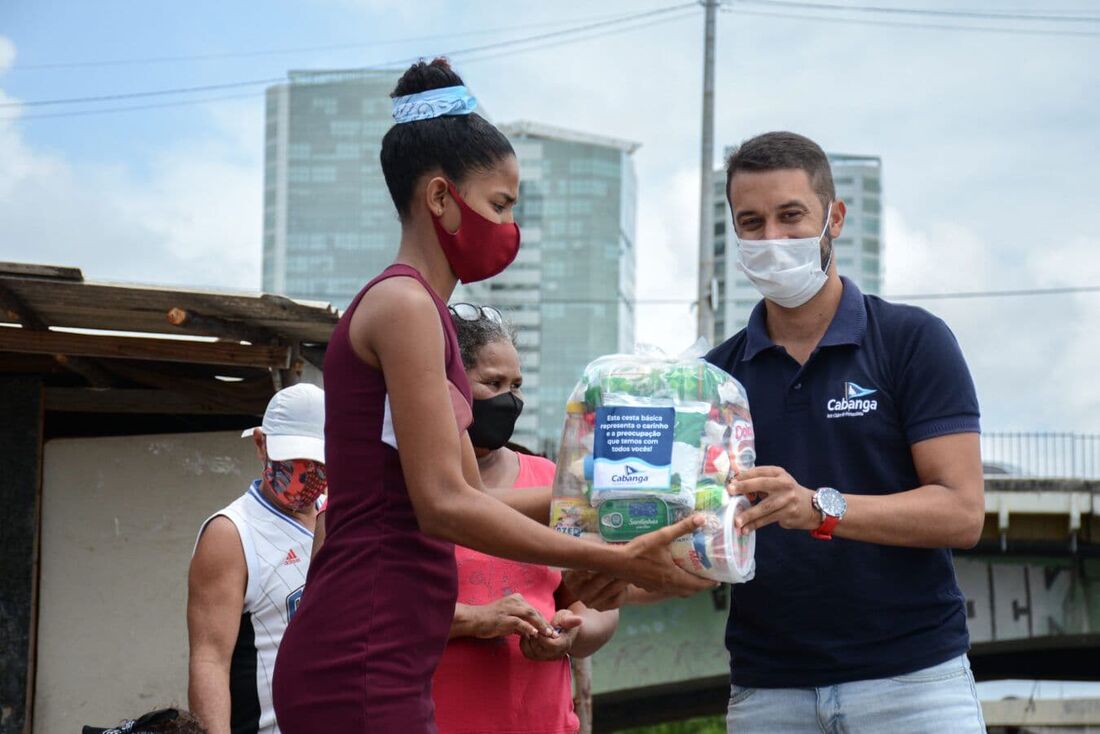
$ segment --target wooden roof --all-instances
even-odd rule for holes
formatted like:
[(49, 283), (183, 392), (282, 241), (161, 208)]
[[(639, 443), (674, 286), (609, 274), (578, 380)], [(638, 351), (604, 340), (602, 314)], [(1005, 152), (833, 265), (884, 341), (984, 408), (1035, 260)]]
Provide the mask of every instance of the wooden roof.
[[(325, 344), (339, 314), (332, 306), (326, 303), (297, 301), (277, 295), (185, 290), (161, 287), (101, 283), (85, 281), (79, 269), (9, 263), (0, 263), (0, 288), (12, 294), (50, 326), (89, 329), (221, 337), (225, 335), (199, 326), (177, 327), (167, 321), (167, 312), (176, 308), (239, 325), (243, 331), (260, 329), (284, 339)], [(0, 310), (0, 322), (21, 323), (10, 307)]]
[(45, 380), (47, 410), (69, 412), (249, 415), (261, 413), (272, 392), (299, 379), (308, 362), (320, 369), (323, 352), (340, 313), (329, 304), (298, 301), (275, 295), (203, 291), (85, 281), (78, 268), (0, 262), (0, 374), (38, 374)]

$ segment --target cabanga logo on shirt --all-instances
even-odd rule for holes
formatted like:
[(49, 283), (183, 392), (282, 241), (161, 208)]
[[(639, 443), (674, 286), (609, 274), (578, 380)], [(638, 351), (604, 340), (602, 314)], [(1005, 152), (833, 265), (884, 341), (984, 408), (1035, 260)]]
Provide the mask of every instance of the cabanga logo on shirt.
[(865, 388), (853, 382), (845, 382), (844, 387), (844, 396), (840, 399), (833, 398), (827, 401), (827, 418), (852, 417), (859, 417), (864, 416), (870, 412), (877, 410), (878, 401), (871, 396), (877, 395), (877, 389)]

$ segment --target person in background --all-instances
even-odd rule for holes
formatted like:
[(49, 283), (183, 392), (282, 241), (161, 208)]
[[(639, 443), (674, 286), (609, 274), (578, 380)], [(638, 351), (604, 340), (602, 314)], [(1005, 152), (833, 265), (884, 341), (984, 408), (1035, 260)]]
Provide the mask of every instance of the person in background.
[(324, 542), (309, 571), (309, 588), (284, 637), (275, 669), (274, 700), (283, 734), (382, 732), (435, 734), (431, 680), (449, 635), (458, 593), (453, 543), (512, 560), (601, 570), (656, 590), (687, 594), (712, 585), (677, 568), (667, 545), (703, 520), (696, 516), (617, 547), (578, 542), (546, 527), (546, 502), (541, 503), (542, 525), (511, 508), (509, 496), (483, 488), (474, 451), (466, 431), (472, 420), (471, 394), (446, 303), (459, 280), (467, 283), (487, 279), (505, 269), (518, 252), (521, 237), (512, 212), (520, 190), (517, 156), (505, 136), (474, 111), (478, 104), (445, 59), (410, 66), (393, 90), (395, 124), (383, 137), (380, 155), (384, 176), (401, 221), (401, 239), (395, 262), (365, 286), (352, 301), (332, 334), (325, 357), (327, 465), (331, 487)]
[[(456, 545), (455, 550), (459, 588), (449, 639), (432, 683), (439, 734), (474, 732), (508, 734), (571, 734), (579, 729), (573, 708), (569, 656), (590, 657), (612, 637), (618, 624), (618, 611), (599, 612), (574, 599), (561, 584), (561, 573), (545, 566), (506, 561)], [(547, 507), (555, 470), (553, 461), (515, 451), (507, 446), (523, 408), (521, 368), (513, 334), (495, 308), (456, 303), (450, 309), (473, 398), (473, 422), (468, 430), (484, 485), (531, 494)], [(552, 637), (538, 633), (548, 625), (557, 631)]]
[(272, 674), (282, 635), (300, 602), (310, 562), (317, 503), (326, 489), (324, 446), (324, 391), (311, 384), (298, 384), (275, 393), (268, 405), (261, 425), (242, 434), (253, 441), (263, 471), (242, 496), (206, 520), (200, 529), (190, 567), (187, 610), (189, 641), (189, 704), (211, 734), (271, 734), (278, 732), (272, 700)]

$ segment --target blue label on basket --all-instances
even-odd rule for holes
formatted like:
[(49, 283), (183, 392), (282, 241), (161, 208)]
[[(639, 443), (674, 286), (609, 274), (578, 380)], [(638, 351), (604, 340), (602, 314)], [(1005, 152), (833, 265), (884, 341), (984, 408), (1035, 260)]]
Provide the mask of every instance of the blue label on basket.
[(676, 411), (673, 407), (605, 406), (596, 410), (593, 489), (598, 491), (617, 490), (645, 490), (668, 491), (671, 487), (671, 463)]

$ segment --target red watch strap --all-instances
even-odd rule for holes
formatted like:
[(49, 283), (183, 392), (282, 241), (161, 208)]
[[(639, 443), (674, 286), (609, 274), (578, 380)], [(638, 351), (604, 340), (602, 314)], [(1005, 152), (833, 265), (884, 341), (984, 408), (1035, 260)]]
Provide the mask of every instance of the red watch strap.
[(811, 536), (817, 539), (826, 540), (832, 540), (832, 532), (838, 523), (840, 518), (826, 515), (824, 521), (815, 530), (811, 531)]

